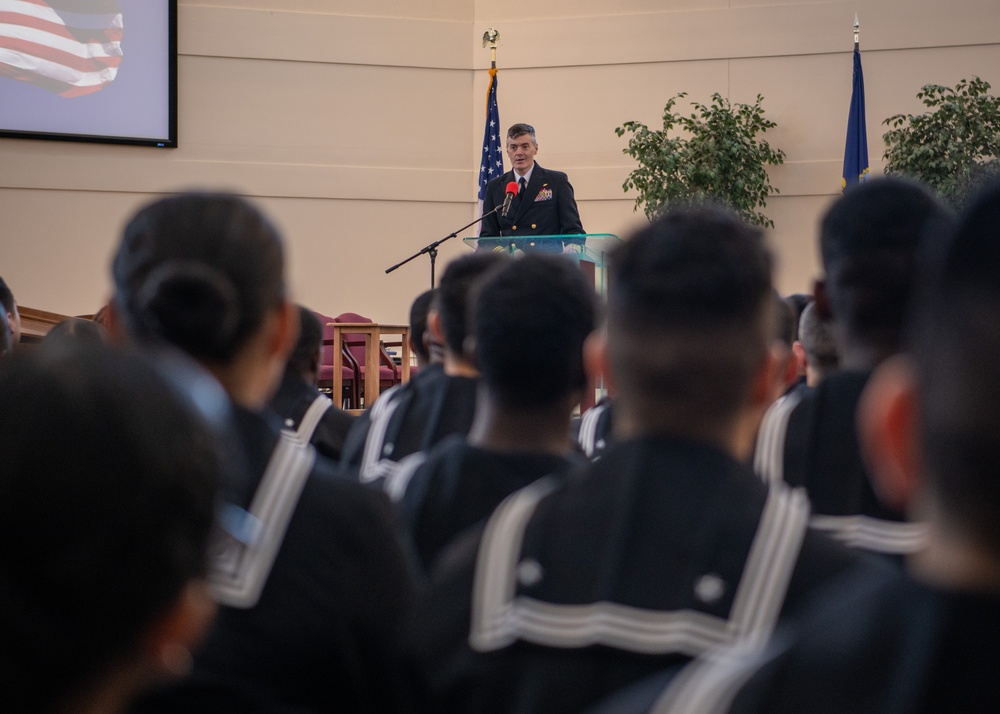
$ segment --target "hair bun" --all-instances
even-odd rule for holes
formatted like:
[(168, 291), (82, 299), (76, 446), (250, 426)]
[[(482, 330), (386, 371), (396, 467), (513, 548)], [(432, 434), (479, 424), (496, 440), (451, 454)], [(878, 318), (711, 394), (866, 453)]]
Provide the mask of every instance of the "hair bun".
[(235, 351), (235, 338), (240, 316), (239, 297), (236, 288), (226, 275), (215, 269), (198, 262), (170, 261), (153, 270), (138, 291), (136, 302), (137, 314), (147, 331), (197, 357), (223, 360), (230, 359)]

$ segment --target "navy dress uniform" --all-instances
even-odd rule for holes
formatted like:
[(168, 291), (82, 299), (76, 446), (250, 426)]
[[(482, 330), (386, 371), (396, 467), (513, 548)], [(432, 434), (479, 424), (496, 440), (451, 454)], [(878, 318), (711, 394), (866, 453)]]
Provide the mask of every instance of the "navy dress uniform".
[(536, 481), (504, 501), (481, 530), (463, 535), (441, 555), (405, 629), (406, 660), (417, 681), (418, 710), (481, 713), (583, 711), (614, 692), (740, 636), (767, 637), (780, 616), (796, 611), (824, 584), (856, 563), (858, 554), (808, 529), (808, 505), (802, 493), (778, 487), (768, 490), (749, 469), (710, 445), (672, 438), (644, 438), (619, 443), (581, 473)]
[(766, 483), (783, 482), (793, 487), (804, 487), (809, 497), (812, 509), (811, 526), (850, 546), (896, 558), (921, 549), (926, 543), (928, 532), (926, 524), (909, 522), (905, 514), (880, 502), (863, 459), (856, 431), (856, 412), (861, 395), (871, 373), (866, 371), (844, 371), (826, 378), (817, 387), (795, 392), (777, 403), (766, 413), (759, 433), (755, 455), (755, 469)]
[[(579, 235), (584, 233), (572, 186), (565, 173), (546, 169), (536, 163), (525, 187), (514, 199), (506, 217), (501, 216), (499, 211), (483, 219), (479, 246), (506, 246), (503, 240), (482, 240), (494, 236), (515, 239), (518, 248), (532, 248), (546, 250), (545, 246), (535, 245), (529, 240), (531, 236), (546, 235)], [(488, 183), (483, 209), (484, 214), (503, 204), (508, 183), (518, 181), (512, 170)], [(582, 245), (583, 238), (565, 241), (566, 243)], [(558, 250), (548, 246), (554, 252), (562, 251), (559, 245)]]
[[(236, 461), (226, 490), (232, 497), (222, 519), (225, 534), (216, 547), (209, 579), (220, 608), (214, 623), (193, 656), (191, 674), (153, 689), (130, 709), (130, 714), (256, 712), (362, 712), (377, 714), (399, 711), (401, 686), (392, 646), (414, 584), (412, 563), (400, 537), (391, 505), (382, 494), (337, 476), (332, 466), (293, 433), (281, 430), (279, 418), (271, 412), (252, 412), (234, 404), (231, 434), (242, 449), (230, 456)], [(239, 529), (231, 513), (244, 513)]]

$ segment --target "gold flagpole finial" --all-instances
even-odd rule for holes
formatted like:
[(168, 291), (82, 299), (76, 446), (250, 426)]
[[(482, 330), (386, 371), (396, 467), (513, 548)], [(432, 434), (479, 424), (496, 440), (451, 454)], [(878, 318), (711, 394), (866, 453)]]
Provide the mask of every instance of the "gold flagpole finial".
[(497, 45), (500, 40), (500, 34), (495, 28), (489, 27), (483, 35), (483, 48), (489, 46), (491, 50), (491, 64), (494, 69), (496, 66), (496, 53)]

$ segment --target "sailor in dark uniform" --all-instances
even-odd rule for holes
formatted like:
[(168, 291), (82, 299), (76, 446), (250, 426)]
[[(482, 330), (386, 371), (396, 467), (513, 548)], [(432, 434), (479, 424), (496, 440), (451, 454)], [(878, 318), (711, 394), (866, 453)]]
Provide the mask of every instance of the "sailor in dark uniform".
[(589, 359), (615, 388), (615, 445), (599, 460), (569, 479), (541, 479), (504, 500), (481, 531), (463, 537), (442, 554), (406, 631), (406, 648), (425, 711), (474, 712), (525, 712), (579, 711), (622, 687), (739, 636), (766, 639), (781, 615), (796, 610), (822, 584), (857, 560), (856, 553), (808, 530), (808, 505), (804, 493), (783, 488), (767, 489), (745, 464), (759, 418), (774, 391), (780, 357), (769, 349), (772, 327), (770, 260), (760, 233), (721, 208), (703, 207), (670, 212), (622, 244), (611, 257), (607, 332), (588, 347)]
[(285, 296), (283, 246), (276, 231), (262, 214), (241, 198), (216, 194), (184, 194), (153, 202), (138, 212), (127, 226), (112, 267), (116, 291), (110, 316), (115, 331), (146, 345), (175, 347), (195, 360), (224, 387), (233, 405), (230, 428), (238, 447), (223, 487), (219, 537), (208, 578), (221, 609), (202, 646), (194, 652), (189, 675), (150, 694), (133, 711), (144, 712), (396, 711), (395, 666), (390, 644), (412, 587), (411, 570), (395, 526), (391, 505), (383, 495), (341, 478), (266, 407), (297, 335), (299, 315)]
[(474, 418), (479, 373), (465, 343), (469, 333), (467, 316), (470, 294), (489, 271), (500, 266), (507, 258), (501, 254), (479, 253), (458, 258), (447, 266), (439, 284), (435, 305), (428, 316), (428, 328), (444, 346), (443, 364), (432, 364), (421, 370), (413, 380), (385, 391), (374, 404), (359, 417), (349, 433), (342, 457), (342, 464), (347, 472), (356, 475), (365, 483), (379, 482), (393, 463), (412, 453), (428, 450), (450, 434), (467, 434)]
[(874, 490), (860, 451), (855, 426), (858, 400), (875, 366), (898, 351), (907, 308), (916, 280), (915, 263), (919, 239), (925, 232), (949, 226), (951, 220), (938, 200), (921, 186), (895, 177), (872, 180), (844, 194), (823, 218), (820, 241), (826, 279), (817, 285), (816, 309), (831, 320), (840, 355), (840, 369), (812, 389), (794, 391), (768, 412), (761, 427), (755, 459), (758, 471), (767, 482), (783, 481), (806, 489), (813, 507), (812, 525), (855, 547), (896, 556), (921, 548), (927, 536), (925, 526), (909, 521), (899, 509), (883, 504)]
[(1000, 710), (1000, 656), (995, 637), (1000, 628), (1000, 493), (997, 489), (996, 465), (1000, 458), (1000, 336), (1000, 294), (997, 228), (1000, 223), (1000, 184), (994, 183), (964, 212), (954, 238), (923, 253), (932, 256), (904, 345), (906, 355), (885, 361), (872, 377), (860, 408), (861, 434), (871, 456), (874, 477), (882, 493), (892, 504), (927, 517), (932, 530), (926, 549), (907, 555), (908, 569), (851, 574), (829, 590), (797, 625), (785, 627), (766, 650), (739, 648), (700, 663), (662, 699), (664, 712), (878, 712), (892, 714), (920, 712), (994, 712)]
[[(221, 455), (188, 394), (194, 389), (202, 407), (208, 401), (203, 391), (133, 353), (104, 346), (66, 340), (3, 358), (0, 373), (0, 577), (3, 602), (0, 618), (4, 647), (0, 660), (4, 712), (97, 712), (118, 714), (146, 687), (183, 669), (215, 610), (204, 579), (218, 493)], [(0, 324), (7, 314), (0, 308)]]
[(476, 416), (467, 439), (454, 435), (427, 453), (414, 454), (401, 461), (384, 486), (396, 503), (400, 506), (424, 567), (428, 569), (442, 549), (459, 533), (485, 520), (506, 496), (544, 476), (562, 474), (582, 463), (567, 437), (568, 421), (586, 386), (583, 358), (583, 344), (595, 326), (596, 300), (595, 292), (573, 263), (557, 256), (531, 254), (510, 263), (486, 280), (479, 291), (473, 311), (475, 358), (482, 375)]
[(277, 391), (271, 400), (271, 407), (284, 421), (284, 427), (294, 432), (303, 442), (312, 444), (319, 454), (335, 462), (339, 461), (346, 436), (354, 421), (353, 417), (334, 405), (331, 400), (319, 391), (316, 384), (322, 338), (322, 324), (314, 312), (299, 305), (300, 329), (299, 338), (287, 362), (283, 376)]

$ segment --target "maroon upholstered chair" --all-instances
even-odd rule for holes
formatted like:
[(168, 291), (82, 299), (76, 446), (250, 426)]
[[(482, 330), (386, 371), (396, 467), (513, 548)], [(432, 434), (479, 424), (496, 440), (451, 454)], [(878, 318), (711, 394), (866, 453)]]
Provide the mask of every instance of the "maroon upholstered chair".
[[(361, 368), (344, 345), (339, 346), (343, 354), (342, 367), (343, 392), (340, 396), (340, 404), (343, 409), (360, 409), (360, 398)], [(329, 317), (317, 312), (316, 314), (323, 326), (323, 341), (317, 382), (319, 389), (332, 392), (333, 384), (333, 366), (334, 362), (333, 327), (329, 324), (335, 321)], [(333, 401), (337, 404), (337, 399), (331, 394)]]
[[(401, 382), (400, 370), (381, 342), (377, 347), (379, 351), (379, 382), (380, 392)], [(365, 336), (360, 333), (345, 333), (343, 336), (346, 349), (351, 355), (356, 364), (359, 365), (360, 380), (359, 393), (364, 394), (364, 384), (367, 376), (365, 372)], [(343, 313), (331, 319), (333, 322), (346, 323), (372, 323), (372, 319), (353, 313)], [(371, 405), (364, 404), (366, 408)]]

